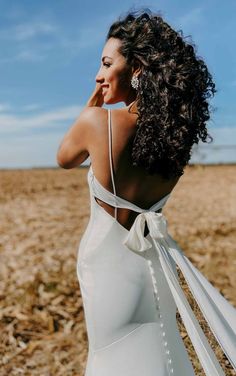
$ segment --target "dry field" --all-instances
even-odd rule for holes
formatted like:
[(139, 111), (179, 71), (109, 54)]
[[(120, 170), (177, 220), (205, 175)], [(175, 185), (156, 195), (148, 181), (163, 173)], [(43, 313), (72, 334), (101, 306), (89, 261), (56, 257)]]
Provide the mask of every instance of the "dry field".
[[(43, 169), (0, 171), (0, 333), (0, 375), (83, 376), (88, 351), (83, 309), (79, 286), (76, 275), (76, 259), (80, 238), (86, 227), (89, 215), (88, 189), (86, 180), (87, 168), (80, 168), (72, 170), (52, 169)], [(185, 252), (188, 257), (221, 293), (236, 307), (236, 165), (227, 166), (188, 166), (163, 211), (168, 219), (169, 231)], [(235, 375), (214, 339), (181, 278), (181, 282), (205, 332), (223, 367), (226, 375)], [(178, 324), (198, 376), (204, 375), (181, 321), (178, 316)]]

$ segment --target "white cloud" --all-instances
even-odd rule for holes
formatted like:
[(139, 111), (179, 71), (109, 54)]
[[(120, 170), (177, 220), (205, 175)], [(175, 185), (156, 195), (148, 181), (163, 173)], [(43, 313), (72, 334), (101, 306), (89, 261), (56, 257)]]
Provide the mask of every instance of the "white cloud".
[(35, 103), (27, 105), (21, 107), (20, 110), (24, 112), (29, 112), (41, 109), (42, 107), (42, 105)]
[(56, 126), (59, 122), (68, 121), (77, 118), (83, 107), (81, 106), (72, 105), (67, 107), (56, 109), (52, 111), (46, 112), (40, 114), (28, 116), (17, 115), (6, 113), (0, 114), (0, 131), (2, 135), (13, 134), (17, 131), (18, 132), (22, 130), (41, 128), (52, 126)]
[(78, 55), (81, 49), (90, 48), (98, 45), (103, 42), (104, 44), (109, 25), (118, 17), (114, 14), (108, 14), (104, 15), (106, 16), (100, 17), (90, 26), (80, 27), (78, 33), (70, 36), (64, 35), (60, 35), (60, 44), (62, 48), (68, 49), (70, 53), (74, 56)]
[[(15, 117), (15, 124), (11, 125), (10, 119), (8, 119), (9, 130), (6, 134), (7, 138), (7, 143), (3, 136), (0, 148), (0, 168), (24, 168), (57, 166), (56, 156), (57, 151), (65, 133), (64, 129), (57, 127), (57, 132), (36, 134), (25, 134), (20, 137), (14, 135), (14, 130), (19, 130), (27, 127), (30, 129), (37, 127), (42, 129), (50, 124), (56, 127), (61, 121), (74, 119), (79, 113), (82, 107), (70, 106), (63, 109), (46, 112), (37, 116), (19, 118)], [(236, 127), (223, 127), (221, 128), (216, 128), (210, 132), (214, 138), (214, 143), (209, 144), (203, 143), (198, 144), (200, 147), (198, 151), (195, 151), (191, 159), (191, 163), (209, 163), (236, 162), (236, 148), (230, 146), (236, 138)], [(227, 145), (224, 147), (219, 145)], [(2, 128), (0, 125), (0, 132)]]
[[(38, 135), (25, 136), (21, 138), (11, 138), (8, 142), (1, 145), (0, 152), (0, 168), (7, 168), (11, 169), (18, 168), (46, 167), (59, 167), (57, 163), (56, 157), (58, 149), (63, 138), (64, 134), (60, 132), (56, 134)], [(84, 165), (88, 165), (89, 161), (89, 157), (83, 164)]]
[(24, 41), (43, 35), (48, 35), (55, 34), (57, 30), (56, 26), (50, 23), (44, 22), (29, 22), (27, 23), (23, 23), (16, 26), (1, 30), (0, 35), (0, 39), (7, 40)]
[[(90, 48), (97, 45), (105, 40), (105, 34), (104, 25), (91, 27), (80, 27), (71, 35), (66, 31), (59, 30), (59, 27), (50, 23), (36, 22), (26, 23), (0, 31), (0, 41), (2, 44), (7, 43), (12, 47), (12, 53), (3, 55), (0, 58), (0, 64), (4, 64), (18, 62), (26, 62), (39, 63), (45, 60), (52, 51), (62, 52), (64, 57), (65, 61), (78, 55), (82, 49)], [(44, 35), (54, 38), (53, 39), (49, 38), (42, 43), (39, 38)]]
[[(105, 42), (106, 33), (110, 24), (115, 18), (114, 14), (110, 14), (100, 18), (90, 26), (80, 26), (72, 33), (68, 30), (63, 29), (63, 27), (57, 25), (51, 21), (41, 21), (37, 15), (37, 19), (30, 22), (23, 22), (17, 25), (0, 30), (0, 41), (2, 44), (7, 43), (10, 47), (12, 46), (13, 52), (8, 55), (2, 55), (0, 59), (0, 64), (5, 64), (15, 62), (42, 62), (53, 52), (57, 51), (63, 53), (63, 60), (67, 62), (72, 58), (78, 56), (81, 52), (81, 50), (93, 47)], [(48, 36), (47, 41), (41, 41), (40, 36)]]
[(46, 55), (41, 53), (38, 51), (31, 49), (23, 49), (23, 50), (18, 53), (18, 54), (10, 56), (11, 57), (1, 57), (0, 59), (0, 63), (3, 64), (15, 62), (41, 62), (45, 60), (47, 56)]
[(35, 51), (31, 50), (23, 50), (13, 58), (15, 61), (19, 61), (40, 62), (44, 60), (45, 60), (46, 56), (39, 53)]
[(12, 63), (17, 62), (34, 62), (38, 63), (44, 61), (47, 57), (47, 55), (41, 51), (43, 49), (41, 48), (37, 50), (34, 48), (27, 48), (29, 49), (24, 48), (18, 53), (8, 57), (2, 56), (0, 59), (0, 64)]
[(64, 135), (59, 133), (57, 134), (37, 135), (25, 136), (21, 138), (12, 138), (7, 141), (9, 142), (2, 143), (0, 150), (0, 168), (26, 168), (46, 166), (57, 166), (56, 155), (61, 141)]
[(48, 50), (51, 48), (52, 44), (48, 45), (44, 42), (43, 44), (38, 42), (39, 37), (44, 36), (53, 37), (57, 39), (59, 34), (58, 27), (50, 22), (45, 22), (36, 20), (36, 21), (21, 23), (15, 26), (11, 26), (0, 31), (0, 40), (3, 50), (6, 44), (7, 44), (9, 51), (14, 51), (7, 54), (2, 54), (0, 59), (0, 63), (3, 64), (14, 62), (42, 62), (46, 58), (48, 54)]
[(31, 23), (27, 24), (19, 25), (16, 30), (16, 35), (17, 40), (25, 40), (30, 38), (34, 38), (35, 36), (53, 34), (57, 31), (57, 27), (54, 25), (47, 23)]

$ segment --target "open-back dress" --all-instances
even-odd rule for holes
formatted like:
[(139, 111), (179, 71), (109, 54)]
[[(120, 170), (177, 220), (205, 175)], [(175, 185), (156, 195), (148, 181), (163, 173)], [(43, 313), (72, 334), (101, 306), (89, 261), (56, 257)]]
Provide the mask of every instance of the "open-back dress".
[[(108, 110), (109, 153), (110, 169), (113, 188), (113, 193), (104, 188), (95, 177), (91, 164), (87, 174), (90, 193), (90, 203), (91, 213), (89, 222), (80, 242), (78, 255), (77, 272), (82, 297), (89, 343), (89, 348), (85, 376), (194, 376), (194, 370), (178, 328), (176, 320), (176, 308), (177, 308), (203, 368), (207, 376), (225, 375), (192, 310), (179, 283), (176, 265), (179, 267), (193, 295), (211, 330), (232, 366), (236, 371), (236, 310), (201, 273), (191, 262), (168, 232), (165, 216), (160, 212), (167, 200), (170, 194), (167, 195), (149, 209), (143, 209), (117, 195), (114, 180), (112, 157), (112, 139), (111, 110)], [(139, 213), (129, 231), (117, 221), (116, 208), (127, 208)], [(115, 208), (115, 217), (111, 216), (103, 207), (98, 204), (95, 197)], [(149, 230), (148, 236), (144, 236), (145, 222)]]

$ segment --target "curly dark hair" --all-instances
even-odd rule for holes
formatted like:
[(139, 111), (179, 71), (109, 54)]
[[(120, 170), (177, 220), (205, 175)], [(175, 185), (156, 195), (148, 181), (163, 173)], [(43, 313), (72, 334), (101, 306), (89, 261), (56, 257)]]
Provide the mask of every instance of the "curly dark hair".
[(133, 64), (138, 62), (141, 66), (141, 73), (139, 77), (139, 84), (136, 97), (138, 114), (137, 127), (132, 146), (132, 165), (145, 168), (150, 175), (157, 173), (167, 179), (181, 176), (191, 156), (192, 146), (200, 140), (207, 143), (207, 137), (212, 142), (213, 138), (207, 133), (206, 124), (210, 117), (210, 108), (207, 99), (216, 93), (215, 85), (204, 61), (196, 56), (195, 45), (190, 42), (186, 42), (182, 30), (178, 31), (173, 30), (163, 19), (159, 14), (152, 13), (148, 8), (143, 11), (132, 11), (120, 18), (110, 26), (106, 39), (113, 37), (122, 41), (119, 52), (126, 58), (128, 64)]

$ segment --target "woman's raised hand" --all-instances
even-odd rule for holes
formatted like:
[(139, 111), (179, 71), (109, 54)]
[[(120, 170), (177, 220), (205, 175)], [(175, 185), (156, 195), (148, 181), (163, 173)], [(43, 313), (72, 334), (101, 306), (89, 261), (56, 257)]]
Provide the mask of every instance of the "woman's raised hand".
[(104, 99), (103, 97), (101, 85), (100, 83), (96, 83), (95, 89), (94, 90), (92, 94), (87, 103), (87, 107), (97, 106), (98, 107), (102, 107), (104, 103)]

